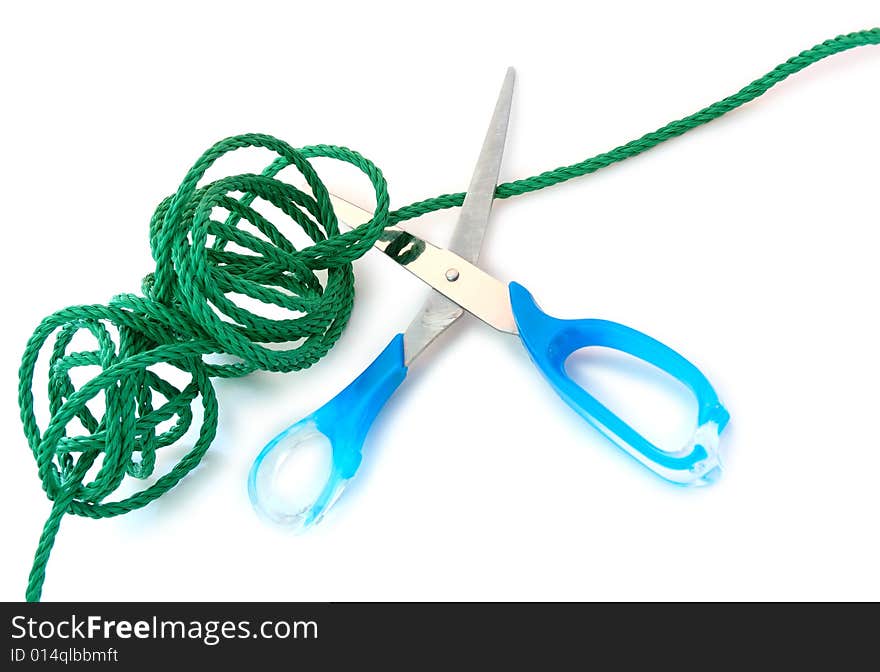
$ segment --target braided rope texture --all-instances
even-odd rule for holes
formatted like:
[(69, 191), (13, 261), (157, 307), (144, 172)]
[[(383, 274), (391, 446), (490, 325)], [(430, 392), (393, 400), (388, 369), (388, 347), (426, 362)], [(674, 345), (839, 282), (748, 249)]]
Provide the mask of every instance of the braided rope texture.
[[(370, 160), (345, 147), (318, 145), (297, 149), (269, 135), (247, 134), (227, 138), (208, 149), (189, 170), (176, 193), (161, 201), (150, 222), (150, 244), (156, 268), (143, 282), (142, 295), (120, 294), (105, 305), (78, 305), (59, 310), (43, 320), (26, 344), (19, 373), (19, 404), (24, 433), (35, 458), (42, 487), (53, 505), (40, 537), (26, 591), (27, 601), (40, 600), (48, 560), (63, 516), (67, 513), (99, 519), (123, 514), (145, 506), (169, 490), (198, 465), (216, 435), (219, 405), (210, 379), (241, 376), (257, 370), (287, 372), (307, 368), (323, 357), (336, 342), (350, 318), (354, 299), (353, 261), (366, 253), (386, 227), (437, 210), (461, 206), (465, 193), (440, 195), (390, 212), (387, 185), (381, 172)], [(625, 144), (577, 163), (497, 186), (496, 197), (507, 198), (546, 188), (630, 158), (721, 116), (754, 99), (789, 76), (826, 57), (857, 47), (880, 44), (880, 27), (835, 37), (800, 53), (732, 95)], [(319, 156), (347, 162), (362, 170), (374, 187), (376, 206), (372, 220), (346, 233), (340, 233), (327, 190), (308, 161)], [(167, 472), (150, 485), (123, 499), (107, 501), (126, 479), (146, 479), (154, 475), (157, 451), (177, 443), (192, 428), (197, 398), (202, 410), (198, 435), (189, 451)], [(277, 156), (261, 174), (238, 174), (198, 186), (207, 171), (221, 156), (248, 147), (264, 148)], [(251, 206), (257, 198), (270, 204), (295, 223), (315, 244), (298, 250), (279, 228)], [(42, 429), (35, 418), (33, 392), (36, 363), (43, 351), (48, 358), (49, 423)], [(229, 295), (239, 295), (289, 311), (287, 319), (268, 319), (235, 303)], [(277, 178), (290, 165), (302, 173), (311, 195)], [(189, 382), (177, 387), (156, 372), (160, 365), (173, 368)], [(83, 366), (101, 370), (77, 389), (70, 374)], [(76, 335), (94, 342), (93, 350), (75, 351), (72, 344)], [(96, 418), (87, 403), (101, 396), (104, 414)], [(208, 363), (206, 355), (224, 354), (223, 364)]]

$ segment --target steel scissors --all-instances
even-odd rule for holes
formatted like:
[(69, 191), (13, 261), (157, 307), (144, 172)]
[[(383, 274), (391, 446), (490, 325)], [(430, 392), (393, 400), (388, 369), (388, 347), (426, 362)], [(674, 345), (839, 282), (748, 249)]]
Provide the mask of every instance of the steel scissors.
[[(543, 313), (527, 289), (516, 282), (503, 283), (477, 267), (498, 181), (510, 113), (515, 74), (508, 70), (448, 249), (440, 248), (397, 227), (388, 228), (375, 246), (434, 289), (405, 332), (396, 335), (378, 357), (349, 386), (315, 412), (286, 429), (266, 445), (253, 463), (248, 480), (249, 497), (258, 512), (272, 521), (299, 530), (318, 522), (340, 495), (361, 464), (363, 444), (373, 420), (407, 375), (408, 367), (419, 354), (466, 311), (499, 331), (518, 336), (537, 368), (564, 401), (614, 443), (661, 477), (678, 484), (697, 485), (712, 482), (720, 475), (719, 436), (730, 417), (708, 380), (694, 365), (666, 345), (625, 325), (598, 319), (559, 319)], [(568, 376), (564, 363), (574, 351), (593, 345), (625, 352), (658, 368), (685, 384), (697, 399), (697, 426), (689, 441), (677, 451), (661, 450)], [(370, 219), (373, 214), (335, 195), (331, 198), (339, 220), (353, 226)], [(280, 476), (293, 458), (309, 472), (321, 472), (317, 481), (291, 484)]]

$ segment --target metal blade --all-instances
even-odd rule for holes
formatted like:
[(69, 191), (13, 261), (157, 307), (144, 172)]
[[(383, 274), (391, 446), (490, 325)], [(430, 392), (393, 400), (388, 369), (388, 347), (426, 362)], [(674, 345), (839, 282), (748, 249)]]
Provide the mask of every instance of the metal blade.
[[(402, 266), (439, 292), (428, 299), (421, 314), (426, 316), (428, 306), (440, 299), (450, 302), (458, 311), (462, 308), (498, 330), (513, 334), (518, 333), (512, 310), (507, 284), (495, 278), (448, 249), (440, 248), (403, 230), (392, 227), (386, 230), (389, 240), (378, 241), (375, 245)], [(414, 328), (418, 320), (418, 316), (409, 328)], [(404, 333), (405, 343), (409, 329)]]
[(513, 68), (508, 68), (485, 139), (460, 212), (448, 249), (471, 263), (477, 263), (488, 224), (500, 172), (508, 127), (515, 80), (515, 72)]
[[(501, 166), (511, 108), (515, 77), (514, 68), (508, 68), (461, 210), (448, 249), (474, 264), (478, 260), (487, 227)], [(407, 364), (413, 359), (462, 315), (462, 309), (446, 296), (432, 292), (404, 333), (404, 349)]]
[[(447, 251), (417, 238), (397, 227), (388, 227), (376, 246), (437, 290), (431, 293), (404, 333), (405, 364), (409, 363), (463, 314), (463, 308), (500, 330), (516, 333), (506, 286), (474, 266), (479, 257), (488, 223), (501, 166), (511, 108), (515, 77), (514, 68), (508, 68), (482, 148)], [(341, 222), (354, 225), (367, 221), (373, 214), (331, 193), (334, 209)], [(456, 281), (446, 280), (446, 271), (456, 271)]]
[(404, 362), (406, 367), (441, 334), (464, 314), (463, 309), (454, 302), (438, 292), (434, 291), (428, 297), (420, 310), (404, 332)]
[[(507, 285), (449, 250), (438, 247), (396, 226), (388, 227), (374, 246), (433, 288), (434, 292), (419, 314), (423, 319), (424, 329), (428, 330), (432, 324), (439, 330), (434, 333), (434, 338), (446, 328), (441, 324), (445, 316), (440, 311), (428, 313), (426, 305), (435, 299), (441, 299), (457, 313), (445, 326), (451, 323), (464, 309), (498, 330), (514, 334), (518, 333), (511, 307)], [(331, 193), (330, 197), (341, 227), (348, 228), (369, 220), (372, 213)]]

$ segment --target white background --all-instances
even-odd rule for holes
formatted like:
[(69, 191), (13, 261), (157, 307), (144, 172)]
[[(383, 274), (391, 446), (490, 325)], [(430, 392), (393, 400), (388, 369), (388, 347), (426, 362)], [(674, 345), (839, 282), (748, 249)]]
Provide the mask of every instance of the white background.
[[(708, 374), (733, 415), (724, 439), (725, 476), (710, 489), (682, 489), (661, 481), (599, 437), (550, 391), (516, 342), (467, 317), (416, 365), (373, 429), (360, 476), (325, 522), (304, 536), (290, 536), (259, 521), (249, 505), (245, 484), (249, 464), (266, 440), (334, 395), (406, 324), (427, 290), (376, 253), (356, 265), (358, 297), (350, 327), (329, 356), (309, 371), (220, 382), (220, 435), (201, 466), (173, 491), (145, 509), (101, 522), (66, 516), (50, 562), (44, 595), (47, 600), (603, 600), (880, 599), (878, 452), (877, 185), (880, 178), (880, 47), (837, 55), (793, 77), (753, 104), (631, 161), (546, 191), (497, 203), (482, 265), (497, 276), (526, 283), (551, 315), (615, 319), (646, 331), (684, 353)], [(15, 391), (19, 358), (28, 336), (44, 314), (69, 304), (107, 301), (116, 292), (135, 291), (151, 264), (146, 233), (151, 212), (203, 150), (224, 136), (253, 131), (275, 134), (296, 146), (321, 142), (351, 146), (377, 162), (389, 180), (393, 207), (465, 187), (506, 65), (516, 65), (519, 76), (503, 179), (521, 178), (597, 154), (732, 93), (785, 59), (827, 38), (880, 24), (876, 2), (588, 3), (540, 2), (349, 3), (147, 3), (139, 10), (112, 3), (18, 3), (0, 16), (4, 315), (1, 379), (3, 552), (0, 556), (0, 599), (21, 599), (37, 539), (49, 508), (20, 428)], [(639, 392), (628, 398), (659, 431), (676, 433), (677, 398)], [(330, 186), (362, 201), (370, 195), (367, 181), (320, 164)], [(425, 217), (412, 228), (443, 245), (455, 220), (455, 211)]]

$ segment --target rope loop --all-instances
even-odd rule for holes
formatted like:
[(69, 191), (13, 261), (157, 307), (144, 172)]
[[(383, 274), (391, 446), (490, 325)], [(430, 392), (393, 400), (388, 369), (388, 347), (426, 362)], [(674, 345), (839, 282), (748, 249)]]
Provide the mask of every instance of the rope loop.
[[(39, 544), (27, 596), (38, 600), (44, 578), (46, 562), (64, 513), (97, 518), (116, 516), (146, 505), (174, 486), (199, 463), (217, 433), (218, 407), (210, 377), (237, 377), (256, 370), (289, 371), (307, 367), (322, 358), (340, 336), (350, 316), (354, 298), (353, 261), (371, 247), (389, 222), (387, 185), (379, 169), (353, 150), (323, 145), (296, 150), (271, 136), (252, 134), (227, 138), (206, 151), (188, 172), (177, 192), (159, 203), (150, 223), (150, 242), (157, 269), (142, 282), (143, 296), (117, 294), (108, 305), (73, 306), (46, 317), (27, 344), (20, 371), (19, 402), (23, 425), (45, 493), (55, 504)], [(346, 161), (360, 168), (375, 186), (377, 206), (373, 219), (354, 230), (342, 235), (327, 191), (307, 159), (324, 156)], [(201, 397), (201, 423), (194, 443), (177, 463), (150, 485), (125, 498), (107, 502), (127, 478), (144, 480), (154, 476), (158, 451), (178, 443), (194, 424), (193, 401)], [(207, 170), (224, 154), (247, 147), (271, 149), (277, 156), (262, 173), (227, 176), (198, 187)], [(48, 348), (49, 419), (43, 430), (37, 424), (33, 394), (37, 358)], [(283, 231), (256, 208), (257, 199), (283, 213), (313, 244), (299, 250)], [(311, 194), (279, 179), (277, 174), (290, 165), (301, 173)], [(242, 305), (243, 301), (274, 306), (288, 315), (272, 319)], [(177, 386), (159, 372), (164, 365), (189, 379)], [(98, 372), (77, 388), (73, 379), (96, 368)], [(206, 361), (206, 355), (224, 355), (223, 363)], [(90, 347), (74, 344), (88, 338)]]
[[(103, 305), (69, 307), (45, 319), (31, 339), (19, 374), (32, 390), (37, 359), (50, 337), (55, 336), (48, 360), (49, 419), (43, 430), (38, 426), (32, 395), (20, 398), (23, 424), (45, 492), (52, 501), (60, 498), (72, 489), (68, 511), (93, 518), (113, 516), (144, 506), (174, 485), (198, 463), (216, 433), (217, 402), (206, 366), (201, 361), (209, 343), (200, 341), (157, 343), (125, 312)], [(196, 443), (172, 469), (152, 485), (123, 500), (108, 503), (104, 500), (116, 491), (126, 476), (144, 480), (154, 473), (157, 451), (177, 442), (193, 424), (192, 402), (200, 395), (203, 401), (202, 423)], [(177, 370), (189, 378), (185, 386), (176, 386), (152, 367), (165, 364)], [(98, 372), (77, 388), (72, 379), (82, 370), (98, 368)], [(86, 336), (92, 344), (74, 347), (74, 340)], [(95, 400), (104, 410), (97, 414), (88, 404)], [(97, 471), (86, 483), (81, 480), (90, 470)]]
[[(352, 311), (354, 294), (353, 261), (370, 248), (388, 223), (388, 186), (378, 168), (356, 152), (343, 147), (317, 146), (297, 150), (270, 135), (248, 134), (225, 139), (206, 151), (190, 170), (177, 192), (159, 204), (151, 224), (151, 246), (157, 265), (156, 274), (145, 281), (146, 292), (157, 302), (176, 306), (224, 352), (238, 359), (238, 364), (218, 370), (223, 375), (239, 375), (255, 370), (286, 372), (309, 367), (325, 355), (343, 332)], [(326, 189), (307, 159), (328, 156), (357, 165), (369, 178), (375, 189), (377, 205), (372, 221), (342, 235)], [(268, 148), (278, 156), (261, 174), (243, 174), (221, 178), (199, 188), (196, 184), (223, 154), (246, 147)], [(257, 198), (274, 207), (293, 222), (314, 244), (301, 250), (274, 224), (253, 205)], [(277, 178), (279, 172), (289, 166), (297, 168), (311, 191), (311, 195)], [(243, 305), (243, 301), (274, 306), (284, 310), (284, 318), (268, 318)], [(297, 345), (280, 349), (269, 344)], [(326, 270), (323, 281), (317, 273)]]

